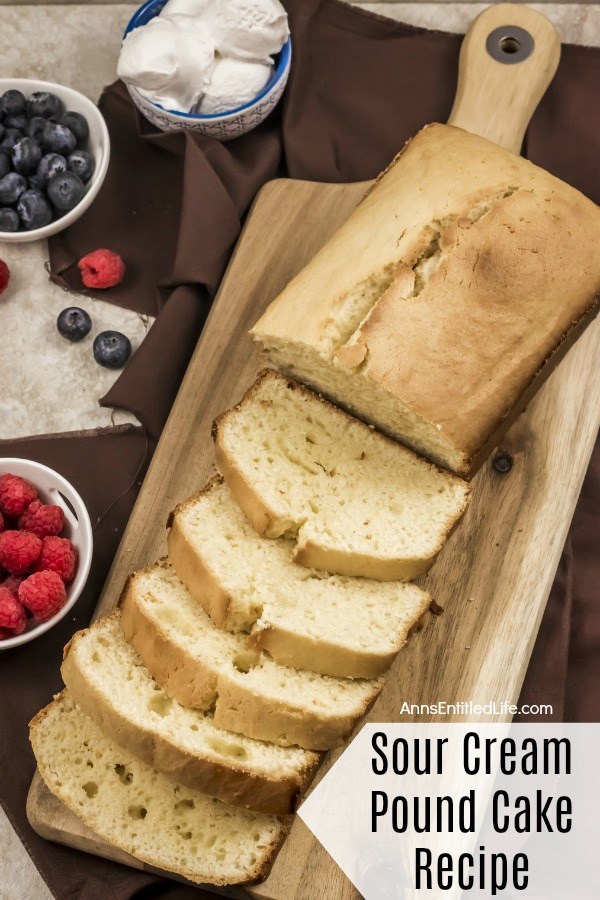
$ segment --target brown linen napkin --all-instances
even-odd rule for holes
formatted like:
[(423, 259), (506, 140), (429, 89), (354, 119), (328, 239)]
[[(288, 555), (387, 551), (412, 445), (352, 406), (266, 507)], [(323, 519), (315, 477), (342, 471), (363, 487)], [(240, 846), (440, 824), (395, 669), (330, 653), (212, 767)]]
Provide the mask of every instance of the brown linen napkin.
[[(114, 147), (108, 179), (90, 211), (73, 227), (50, 241), (52, 276), (76, 292), (81, 287), (75, 263), (84, 253), (105, 245), (121, 253), (129, 268), (121, 288), (95, 295), (146, 314), (159, 314), (157, 321), (104, 403), (134, 410), (151, 434), (158, 437), (247, 208), (260, 184), (277, 175), (331, 181), (373, 178), (410, 136), (428, 121), (447, 119), (455, 87), (460, 37), (401, 25), (332, 0), (287, 0), (293, 36), (294, 57), (289, 87), (277, 112), (251, 135), (223, 145), (201, 137), (162, 135), (152, 130), (133, 108), (122, 85), (110, 86), (101, 99)], [(97, 563), (76, 615), (27, 648), (0, 656), (0, 765), (15, 777), (0, 779), (0, 800), (52, 890), (60, 900), (167, 896), (176, 900), (204, 894), (42, 841), (27, 826), (24, 815), (25, 796), (34, 765), (26, 742), (26, 723), (58, 687), (61, 648), (74, 629), (87, 623), (137, 491), (131, 488), (96, 529)], [(555, 719), (600, 721), (598, 678), (600, 556), (597, 551), (600, 502), (600, 449), (596, 448), (523, 691), (523, 702), (555, 703)], [(600, 51), (567, 46), (554, 82), (535, 115), (527, 136), (528, 156), (600, 201), (600, 172), (597, 165), (600, 119), (589, 89), (600, 82)], [(73, 480), (96, 516), (131, 483), (145, 452), (145, 440), (140, 431), (5, 442), (0, 451), (47, 461)]]

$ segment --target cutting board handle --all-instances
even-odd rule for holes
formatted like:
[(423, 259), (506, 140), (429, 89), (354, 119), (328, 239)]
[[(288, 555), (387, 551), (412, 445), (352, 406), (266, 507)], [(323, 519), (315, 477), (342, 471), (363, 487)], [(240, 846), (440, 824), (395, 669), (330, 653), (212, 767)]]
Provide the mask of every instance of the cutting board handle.
[(516, 153), (520, 152), (525, 131), (532, 115), (556, 72), (560, 57), (560, 39), (553, 25), (541, 14), (526, 6), (512, 3), (501, 3), (488, 8), (475, 19), (463, 41), (460, 55), (457, 93), (448, 123), (485, 137)]

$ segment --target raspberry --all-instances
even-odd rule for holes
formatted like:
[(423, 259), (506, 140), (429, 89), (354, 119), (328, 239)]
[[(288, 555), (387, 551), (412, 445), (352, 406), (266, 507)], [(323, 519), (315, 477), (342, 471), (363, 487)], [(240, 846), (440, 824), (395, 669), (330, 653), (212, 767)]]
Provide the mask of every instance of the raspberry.
[(41, 554), (33, 570), (39, 572), (47, 570), (57, 573), (64, 582), (70, 582), (74, 578), (77, 562), (77, 551), (68, 539), (53, 536), (43, 538)]
[(59, 612), (66, 602), (66, 590), (62, 579), (54, 572), (45, 570), (35, 573), (26, 578), (19, 587), (18, 598), (23, 605), (32, 612), (39, 621), (47, 621)]
[(0, 296), (7, 287), (10, 279), (10, 270), (7, 264), (0, 258)]
[(27, 620), (24, 608), (14, 594), (4, 587), (4, 585), (0, 585), (0, 631), (4, 632), (5, 628), (9, 634), (4, 636), (10, 636), (10, 633), (17, 635), (22, 633), (25, 629)]
[(107, 249), (99, 249), (81, 258), (78, 265), (82, 275), (82, 280), (85, 287), (104, 289), (112, 287), (120, 283), (125, 275), (125, 265), (119, 255)]
[(0, 512), (6, 516), (18, 517), (22, 514), (29, 504), (37, 498), (37, 491), (30, 483), (18, 476), (7, 473), (0, 477)]
[(2, 583), (1, 587), (2, 587), (8, 590), (15, 596), (17, 596), (19, 587), (23, 579), (19, 577), (13, 575), (9, 575)]
[(0, 511), (0, 533), (3, 532), (5, 527), (4, 520), (2, 513)]
[(39, 500), (34, 500), (27, 508), (20, 517), (18, 523), (19, 529), (31, 532), (40, 538), (51, 536), (59, 535), (63, 529), (65, 519), (63, 511), (59, 506), (42, 504)]
[(25, 531), (8, 530), (0, 534), (0, 565), (12, 575), (23, 575), (38, 559), (42, 551), (42, 541), (36, 536)]

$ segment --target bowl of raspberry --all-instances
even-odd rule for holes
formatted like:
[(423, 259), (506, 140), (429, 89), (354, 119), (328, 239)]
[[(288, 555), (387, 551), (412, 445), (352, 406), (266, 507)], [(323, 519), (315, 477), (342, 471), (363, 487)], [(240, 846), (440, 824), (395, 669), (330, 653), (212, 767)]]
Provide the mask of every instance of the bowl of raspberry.
[(0, 78), (0, 242), (24, 242), (46, 238), (68, 227), (87, 210), (100, 190), (108, 168), (110, 152), (110, 139), (104, 119), (96, 105), (81, 93), (63, 85), (30, 79), (16, 79)]
[(83, 500), (73, 486), (59, 473), (37, 462), (18, 458), (0, 458), (0, 650), (17, 647), (45, 633), (64, 617), (77, 601), (88, 577), (92, 558), (93, 540), (91, 522)]

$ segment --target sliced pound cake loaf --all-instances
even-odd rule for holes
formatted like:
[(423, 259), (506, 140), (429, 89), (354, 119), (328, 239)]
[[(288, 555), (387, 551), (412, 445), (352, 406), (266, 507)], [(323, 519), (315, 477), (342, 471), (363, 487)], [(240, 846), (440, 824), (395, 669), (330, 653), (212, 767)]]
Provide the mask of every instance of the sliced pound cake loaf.
[(225, 731), (214, 724), (212, 712), (184, 708), (158, 685), (132, 646), (128, 643), (122, 630), (120, 613), (116, 612), (84, 631), (77, 633), (65, 649), (62, 676), (70, 695), (80, 708), (102, 728), (103, 732), (139, 759), (186, 786), (214, 796), (221, 800), (265, 813), (284, 814), (292, 812), (298, 798), (310, 782), (319, 761), (319, 755), (296, 747), (282, 747)]
[(430, 597), (413, 584), (331, 575), (302, 567), (293, 561), (294, 544), (287, 539), (271, 540), (258, 535), (237, 504), (222, 479), (216, 478), (197, 495), (179, 506), (170, 517), (169, 558), (178, 575), (217, 625), (231, 631), (250, 632), (249, 645), (267, 650), (277, 663), (328, 675), (368, 678), (376, 677), (387, 669), (406, 640), (411, 628), (428, 608)]
[(261, 881), (267, 876), (276, 854), (289, 829), (290, 817), (278, 818), (229, 805), (172, 781), (118, 745), (78, 708), (65, 690), (30, 722), (30, 737), (41, 775), (50, 791), (102, 839), (152, 866), (179, 874), (193, 882), (226, 885)]
[(365, 576), (385, 580), (408, 580), (428, 570), (452, 528), (466, 508), (470, 492), (466, 482), (437, 468), (304, 387), (270, 370), (263, 372), (239, 405), (217, 419), (214, 430), (218, 466), (234, 496), (258, 532), (269, 537), (298, 536), (294, 560), (305, 566), (352, 576)]
[(126, 636), (161, 687), (186, 707), (212, 710), (216, 726), (254, 738), (286, 746), (295, 745), (311, 750), (324, 750), (343, 743), (382, 687), (382, 679), (358, 680), (334, 678), (278, 665), (266, 653), (247, 648), (245, 635), (220, 631), (178, 578), (170, 565), (163, 562), (131, 576), (122, 601), (122, 625)]

